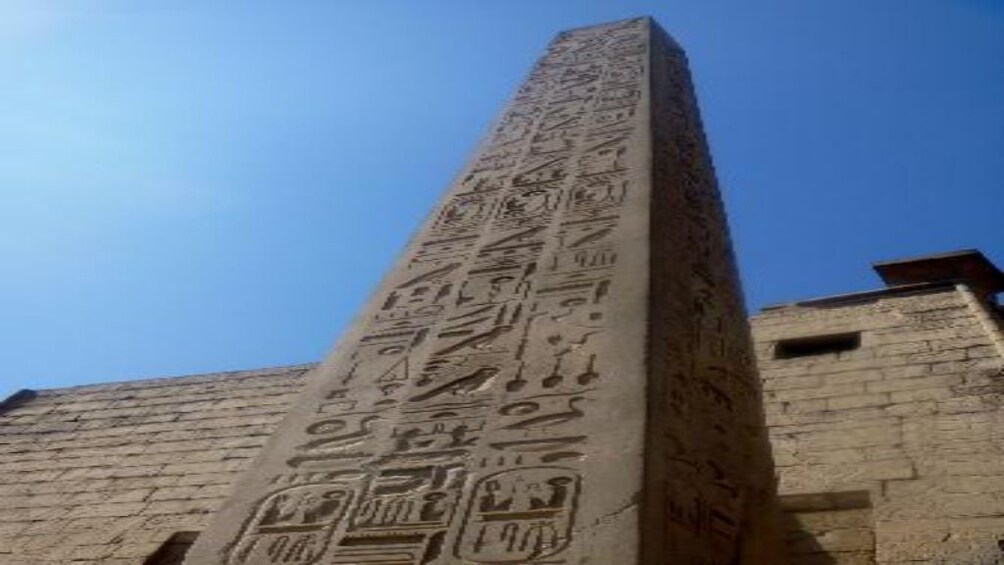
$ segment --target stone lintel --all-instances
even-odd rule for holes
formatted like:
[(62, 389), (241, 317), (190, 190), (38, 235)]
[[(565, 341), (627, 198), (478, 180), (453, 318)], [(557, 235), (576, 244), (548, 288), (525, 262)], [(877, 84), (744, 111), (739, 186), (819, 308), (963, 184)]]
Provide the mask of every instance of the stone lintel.
[(925, 283), (952, 282), (969, 284), (982, 298), (1004, 290), (1004, 273), (978, 250), (974, 249), (956, 251), (873, 263), (873, 267), (888, 287), (895, 287)]

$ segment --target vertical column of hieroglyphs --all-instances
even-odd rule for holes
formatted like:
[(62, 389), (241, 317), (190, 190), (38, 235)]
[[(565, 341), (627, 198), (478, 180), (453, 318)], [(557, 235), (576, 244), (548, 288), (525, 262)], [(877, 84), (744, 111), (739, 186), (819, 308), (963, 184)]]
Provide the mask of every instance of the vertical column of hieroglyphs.
[[(631, 179), (629, 150), (638, 136), (645, 137), (643, 113), (639, 112), (646, 78), (647, 21), (639, 20), (616, 26), (600, 26), (560, 36), (531, 78), (552, 84), (539, 126), (531, 139), (530, 153), (511, 182), (515, 190), (555, 195), (555, 207), (540, 229), (540, 246), (523, 259), (536, 274), (521, 299), (522, 317), (508, 343), (500, 343), (504, 370), (494, 390), (488, 417), (472, 463), (476, 476), (460, 509), (450, 563), (577, 563), (595, 553), (593, 527), (604, 518), (604, 500), (612, 514), (625, 505), (611, 495), (622, 489), (638, 493), (642, 474), (633, 475), (621, 452), (631, 443), (603, 441), (596, 431), (616, 418), (618, 406), (600, 389), (626, 386), (639, 401), (645, 393), (640, 379), (635, 386), (617, 378), (616, 364), (608, 357), (612, 296), (618, 289), (617, 266), (626, 241), (618, 234)], [(637, 525), (628, 513), (629, 532), (615, 554), (632, 563)], [(589, 466), (623, 466), (615, 483), (603, 480)], [(634, 433), (629, 425), (622, 432), (636, 435), (635, 459), (642, 461), (641, 426)]]
[(685, 55), (656, 24), (651, 37), (653, 189), (652, 212), (652, 237), (650, 322), (650, 428), (646, 459), (648, 473), (645, 524), (658, 529), (647, 536), (646, 553), (673, 563), (782, 563), (776, 539), (772, 466), (762, 413), (761, 393), (751, 349), (748, 326), (725, 217)]
[[(632, 186), (628, 169), (629, 144), (647, 135), (641, 110), (647, 79), (647, 19), (567, 31), (552, 43), (477, 154), (412, 243), (354, 327), (315, 374), (313, 382), (229, 502), (192, 551), (187, 563), (420, 565), (454, 563), (579, 563), (598, 536), (587, 531), (626, 519), (631, 537), (637, 533), (637, 517), (616, 498), (620, 491), (639, 492), (641, 474), (622, 464), (624, 448), (635, 445), (631, 456), (640, 462), (642, 429), (623, 428), (634, 437), (600, 446), (591, 430), (615, 428), (608, 419), (617, 412), (610, 399), (625, 394), (639, 402), (632, 417), (643, 419), (644, 384), (621, 380), (603, 350), (609, 350), (608, 304), (618, 289), (618, 259), (626, 253), (645, 253), (624, 248), (622, 208)], [(598, 478), (623, 471), (623, 484), (591, 484), (588, 466), (599, 465)], [(631, 562), (636, 543), (632, 537), (614, 551)], [(637, 339), (635, 357), (643, 356), (643, 340)], [(640, 314), (632, 324), (644, 327)]]

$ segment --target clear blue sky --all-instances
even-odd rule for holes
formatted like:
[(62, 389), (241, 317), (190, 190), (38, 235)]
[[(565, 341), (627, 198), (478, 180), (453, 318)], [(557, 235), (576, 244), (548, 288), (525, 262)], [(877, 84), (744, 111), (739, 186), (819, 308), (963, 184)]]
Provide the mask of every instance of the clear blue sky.
[(15, 390), (314, 361), (329, 348), (554, 32), (567, 28), (643, 14), (653, 14), (688, 50), (733, 228), (750, 306), (878, 287), (867, 265), (876, 260), (976, 246), (1004, 265), (1004, 2), (997, 0), (764, 0), (545, 0), (386, 0), (269, 2), (209, 0), (1, 0), (0, 10), (0, 323), (0, 395)]

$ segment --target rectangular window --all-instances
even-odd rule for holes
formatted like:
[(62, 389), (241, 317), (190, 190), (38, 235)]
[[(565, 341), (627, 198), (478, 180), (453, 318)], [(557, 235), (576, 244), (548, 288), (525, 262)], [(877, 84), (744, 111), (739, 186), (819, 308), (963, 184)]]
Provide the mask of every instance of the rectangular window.
[(775, 347), (775, 359), (786, 359), (835, 353), (854, 350), (860, 348), (860, 332), (845, 333), (787, 339), (778, 341)]

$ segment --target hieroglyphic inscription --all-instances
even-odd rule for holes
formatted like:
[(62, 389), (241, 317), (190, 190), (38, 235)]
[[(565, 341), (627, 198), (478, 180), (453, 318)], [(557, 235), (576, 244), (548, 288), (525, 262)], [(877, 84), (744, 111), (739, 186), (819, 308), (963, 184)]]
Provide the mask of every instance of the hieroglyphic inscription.
[(673, 216), (673, 222), (654, 222), (652, 235), (655, 250), (663, 256), (652, 259), (653, 298), (650, 302), (652, 340), (662, 346), (652, 349), (652, 366), (669, 378), (653, 391), (656, 405), (664, 406), (664, 419), (650, 453), (650, 474), (657, 484), (649, 486), (655, 518), (665, 525), (660, 551), (685, 562), (710, 564), (744, 562), (757, 550), (742, 549), (740, 534), (752, 539), (760, 525), (751, 520), (749, 508), (755, 508), (762, 523), (770, 522), (772, 472), (764, 444), (762, 415), (743, 304), (723, 210), (684, 54), (663, 32), (652, 34), (652, 88), (664, 95), (653, 102), (653, 183), (675, 188), (653, 202), (654, 216)]
[(264, 564), (269, 563), (314, 563), (320, 558), (330, 540), (331, 532), (343, 518), (355, 494), (350, 485), (333, 483), (329, 484), (313, 484), (283, 488), (271, 494), (261, 502), (252, 520), (245, 529), (244, 535), (231, 553), (230, 563)]
[(558, 467), (532, 467), (503, 471), (484, 477), (474, 487), (465, 518), (458, 548), (458, 556), (475, 563), (533, 563), (561, 553), (571, 541), (571, 532), (580, 486), (580, 476), (572, 470)]
[[(689, 138), (695, 111), (687, 93), (674, 93), (666, 123), (680, 130), (671, 141), (650, 138), (650, 20), (637, 19), (562, 33), (551, 44), (481, 147), (375, 296), (354, 329), (319, 371), (315, 385), (280, 430), (283, 440), (265, 466), (242, 521), (219, 551), (227, 565), (299, 564), (442, 565), (449, 563), (567, 565), (584, 564), (595, 552), (581, 528), (601, 527), (634, 507), (642, 473), (645, 380), (657, 379), (667, 401), (648, 417), (673, 422), (660, 432), (660, 455), (675, 474), (659, 485), (669, 517), (697, 533), (711, 532), (726, 548), (702, 554), (700, 563), (727, 563), (735, 553), (743, 492), (734, 475), (737, 452), (727, 434), (748, 433), (744, 416), (751, 397), (741, 346), (729, 327), (740, 303), (720, 300), (721, 286), (737, 291), (718, 261), (730, 261), (701, 140)], [(689, 337), (627, 339), (613, 330), (612, 319), (643, 337), (650, 321), (618, 312), (627, 302), (645, 307), (646, 285), (624, 286), (631, 278), (646, 280), (649, 274), (674, 280), (665, 290), (674, 294), (655, 321), (689, 332)], [(667, 261), (659, 248), (648, 251), (649, 234), (628, 224), (649, 214), (649, 201), (664, 200), (668, 228), (676, 254)], [(612, 445), (608, 415), (619, 410), (637, 424), (625, 445)], [(685, 176), (686, 189), (655, 195), (668, 174)], [(707, 446), (694, 446), (696, 425), (714, 426), (715, 434)], [(634, 366), (631, 380), (624, 375), (625, 354), (654, 359)], [(606, 467), (607, 486), (593, 485), (598, 463)], [(621, 447), (632, 475), (617, 475)], [(687, 488), (691, 480), (705, 480), (701, 488)], [(691, 88), (679, 80), (665, 89)], [(684, 420), (699, 411), (699, 424)], [(632, 399), (628, 408), (611, 398)], [(669, 62), (685, 75), (681, 61)]]
[[(597, 343), (606, 329), (605, 311), (618, 255), (616, 234), (629, 181), (624, 173), (627, 141), (638, 128), (636, 117), (645, 74), (646, 24), (638, 20), (562, 35), (551, 46), (471, 164), (405, 258), (389, 290), (378, 296), (365, 330), (347, 352), (285, 461), (287, 470), (274, 478), (276, 489), (262, 499), (262, 517), (248, 521), (229, 552), (231, 563), (312, 563), (323, 554), (325, 563), (423, 564), (456, 557), (478, 563), (565, 563), (562, 553), (570, 545), (577, 498), (585, 487), (577, 465), (588, 458), (589, 438), (573, 425), (592, 409), (594, 387), (603, 386)], [(296, 534), (271, 532), (266, 517), (277, 499), (336, 497), (342, 505), (309, 532), (300, 524)], [(356, 483), (311, 483), (325, 472), (361, 472)]]

